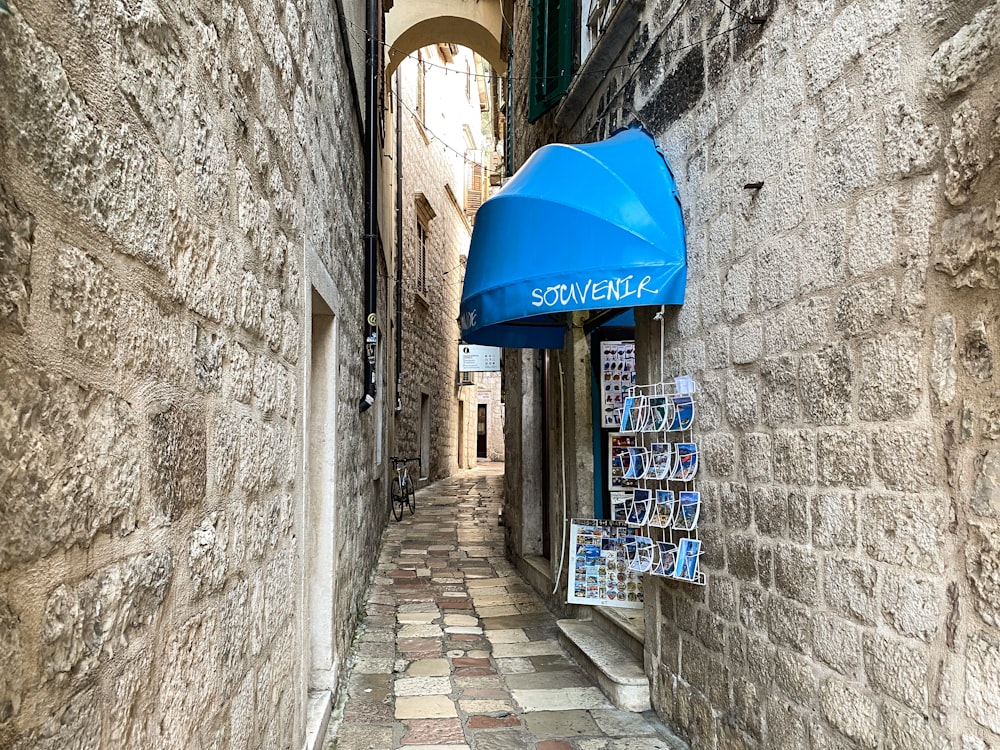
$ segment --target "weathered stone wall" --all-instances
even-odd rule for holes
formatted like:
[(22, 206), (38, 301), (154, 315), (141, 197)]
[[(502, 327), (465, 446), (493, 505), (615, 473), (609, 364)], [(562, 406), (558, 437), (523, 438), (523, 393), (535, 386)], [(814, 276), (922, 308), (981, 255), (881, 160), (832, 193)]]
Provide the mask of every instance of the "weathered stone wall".
[[(407, 456), (420, 456), (421, 394), (430, 396), (429, 465), (423, 467), (424, 475), (433, 480), (475, 463), (475, 390), (458, 386), (458, 314), (464, 268), (461, 257), (467, 251), (471, 233), (464, 215), (464, 164), (462, 150), (466, 144), (461, 129), (462, 122), (478, 127), (478, 99), (464, 107), (464, 74), (445, 75), (444, 62), (432, 52), (424, 51), (429, 62), (425, 70), (428, 112), (422, 113), (426, 128), (417, 123), (417, 60), (414, 54), (398, 65), (402, 110), (403, 188), (400, 200), (403, 218), (403, 266), (402, 297), (403, 319), (402, 410), (396, 419), (396, 453)], [(426, 289), (419, 288), (416, 194), (422, 194), (436, 215), (430, 220), (426, 259)], [(462, 458), (458, 455), (460, 429), (464, 435)]]
[[(487, 453), (486, 458), (491, 461), (504, 461), (504, 431), (505, 405), (502, 398), (501, 381), (501, 372), (481, 373), (476, 376), (477, 384), (477, 405), (487, 405)], [(474, 440), (478, 434), (478, 424), (473, 435)]]
[(13, 15), (0, 17), (0, 432), (0, 748), (291, 747), (303, 742), (308, 646), (303, 634), (302, 424), (307, 252), (318, 256), (341, 295), (339, 513), (342, 562), (337, 573), (338, 650), (349, 640), (386, 507), (380, 497), (372, 510), (371, 424), (356, 413), (361, 391), (361, 135), (333, 5), (290, 5), (261, 0), (179, 8), (150, 2), (39, 2), (12, 3)]
[[(704, 589), (656, 580), (647, 588), (647, 660), (657, 710), (698, 748), (986, 748), (1000, 746), (1000, 476), (996, 352), (1000, 346), (998, 180), (1000, 60), (999, 5), (993, 1), (825, 2), (718, 3), (670, 0), (647, 4), (629, 44), (570, 132), (556, 131), (550, 116), (518, 132), (519, 159), (547, 139), (592, 140), (637, 117), (659, 138), (677, 178), (688, 231), (689, 284), (686, 304), (668, 320), (668, 371), (693, 373), (700, 385), (697, 437), (703, 453), (701, 534), (709, 583)], [(658, 372), (659, 327), (643, 312), (637, 329), (646, 373)], [(526, 50), (526, 4), (520, 4), (517, 49)], [(768, 17), (761, 28), (744, 22), (757, 13)]]

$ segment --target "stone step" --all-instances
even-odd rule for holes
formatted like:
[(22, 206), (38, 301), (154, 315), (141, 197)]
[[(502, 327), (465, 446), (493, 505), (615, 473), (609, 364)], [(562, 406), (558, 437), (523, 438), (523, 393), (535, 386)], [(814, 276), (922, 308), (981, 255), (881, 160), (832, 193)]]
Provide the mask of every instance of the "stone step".
[(598, 685), (611, 702), (620, 709), (636, 712), (648, 711), (651, 707), (649, 683), (644, 671), (642, 660), (591, 621), (565, 619), (557, 621), (559, 640), (584, 670), (597, 681)]
[(308, 695), (306, 738), (303, 746), (304, 750), (319, 750), (324, 744), (331, 716), (332, 704), (332, 693), (328, 690), (310, 691)]
[(644, 655), (644, 620), (643, 611), (609, 607), (596, 606), (590, 608), (592, 612), (592, 620), (594, 624), (627, 649), (642, 662)]

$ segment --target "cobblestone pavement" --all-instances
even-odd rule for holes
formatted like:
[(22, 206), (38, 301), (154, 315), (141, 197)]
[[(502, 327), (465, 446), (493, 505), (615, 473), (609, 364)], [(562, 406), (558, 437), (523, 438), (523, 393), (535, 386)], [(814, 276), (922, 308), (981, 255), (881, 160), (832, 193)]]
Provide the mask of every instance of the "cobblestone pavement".
[(630, 713), (613, 708), (590, 678), (578, 668), (557, 642), (555, 621), (534, 591), (504, 558), (503, 531), (496, 523), (502, 488), (503, 464), (485, 464), (418, 491), (416, 515), (405, 514), (402, 523), (390, 519), (364, 618), (356, 634), (355, 648), (324, 750), (646, 750), (675, 747), (661, 736), (655, 715)]

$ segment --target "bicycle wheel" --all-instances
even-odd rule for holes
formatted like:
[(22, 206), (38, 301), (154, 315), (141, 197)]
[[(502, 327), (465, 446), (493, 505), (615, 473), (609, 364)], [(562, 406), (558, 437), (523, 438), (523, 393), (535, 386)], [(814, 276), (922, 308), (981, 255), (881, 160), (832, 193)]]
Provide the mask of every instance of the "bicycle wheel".
[(407, 501), (402, 490), (399, 478), (395, 477), (392, 481), (390, 488), (390, 508), (393, 515), (398, 522), (402, 517), (403, 504)]
[(413, 480), (408, 477), (406, 485), (406, 493), (409, 510), (412, 516), (415, 512), (415, 492)]

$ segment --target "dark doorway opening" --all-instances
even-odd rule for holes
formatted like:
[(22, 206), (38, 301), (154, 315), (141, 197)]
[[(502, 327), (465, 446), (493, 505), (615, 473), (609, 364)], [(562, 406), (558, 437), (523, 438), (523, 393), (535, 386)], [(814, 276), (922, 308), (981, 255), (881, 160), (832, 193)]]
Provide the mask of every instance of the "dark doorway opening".
[(477, 412), (477, 458), (484, 459), (488, 457), (487, 435), (487, 404), (479, 404)]
[(542, 420), (541, 443), (541, 478), (542, 490), (541, 495), (542, 557), (547, 559), (551, 558), (551, 537), (550, 496), (551, 488), (550, 473), (552, 465), (550, 454), (551, 445), (550, 434), (552, 423), (550, 412), (554, 407), (555, 396), (551, 383), (552, 374), (554, 370), (552, 353), (546, 349), (543, 355), (542, 378), (542, 405), (541, 412)]

